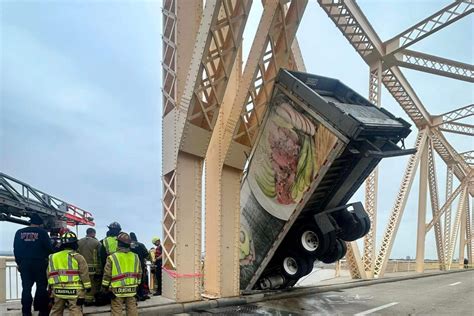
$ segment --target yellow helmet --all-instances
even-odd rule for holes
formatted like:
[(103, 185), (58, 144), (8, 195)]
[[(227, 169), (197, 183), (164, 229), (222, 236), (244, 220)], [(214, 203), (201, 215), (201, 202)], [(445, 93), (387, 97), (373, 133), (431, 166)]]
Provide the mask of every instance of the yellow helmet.
[(158, 237), (153, 237), (152, 240), (153, 245), (154, 244), (158, 241), (160, 241), (160, 238)]
[(77, 236), (74, 232), (65, 232), (61, 237), (61, 244), (72, 244), (77, 242), (78, 241)]

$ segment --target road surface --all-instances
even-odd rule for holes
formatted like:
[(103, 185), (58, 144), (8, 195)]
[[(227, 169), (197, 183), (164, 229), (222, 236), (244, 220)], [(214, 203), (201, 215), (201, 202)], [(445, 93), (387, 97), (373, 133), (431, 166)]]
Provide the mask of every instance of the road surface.
[(198, 314), (237, 314), (284, 315), (356, 315), (360, 316), (372, 314), (377, 315), (410, 315), (414, 314), (443, 315), (474, 315), (474, 271), (458, 273), (453, 273), (402, 281), (379, 284), (311, 295), (279, 300), (273, 300), (247, 305), (206, 310)]

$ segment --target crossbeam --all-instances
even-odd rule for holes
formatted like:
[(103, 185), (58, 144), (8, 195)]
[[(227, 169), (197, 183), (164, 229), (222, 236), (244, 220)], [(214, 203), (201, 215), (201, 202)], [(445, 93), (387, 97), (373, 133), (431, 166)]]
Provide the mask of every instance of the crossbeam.
[(439, 126), (439, 130), (454, 133), (461, 134), (469, 136), (474, 136), (474, 125), (461, 123), (445, 123)]
[(465, 106), (439, 115), (433, 116), (433, 126), (437, 126), (442, 124), (445, 123), (452, 122), (466, 118), (470, 116), (474, 115), (474, 104), (470, 104), (470, 105)]
[(467, 164), (474, 164), (474, 150), (470, 150), (472, 151), (467, 151), (459, 154), (463, 157)]
[(420, 52), (405, 49), (395, 54), (394, 63), (398, 66), (424, 72), (469, 82), (474, 82), (474, 66), (469, 64), (456, 61)]
[(386, 54), (392, 54), (410, 46), (428, 36), (442, 29), (473, 12), (474, 8), (474, 3), (470, 0), (461, 1), (457, 0), (433, 14), (384, 43), (386, 50)]
[(461, 192), (465, 187), (462, 182), (451, 194), (446, 200), (446, 201), (443, 206), (439, 209), (439, 211), (436, 216), (432, 218), (432, 219), (426, 226), (426, 233), (428, 233), (431, 229), (439, 220), (448, 208), (449, 209), (452, 204), (454, 200)]

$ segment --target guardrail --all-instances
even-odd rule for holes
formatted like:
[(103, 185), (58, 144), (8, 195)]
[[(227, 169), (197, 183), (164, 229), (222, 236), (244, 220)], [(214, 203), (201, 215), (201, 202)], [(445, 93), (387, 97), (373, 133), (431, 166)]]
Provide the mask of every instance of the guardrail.
[[(20, 300), (22, 290), (20, 274), (15, 262), (14, 257), (0, 257), (0, 303), (4, 303), (8, 301)], [(404, 272), (415, 271), (416, 265), (415, 261), (399, 260), (391, 260), (388, 264), (386, 272)], [(147, 262), (148, 278), (150, 289), (153, 289), (154, 283), (154, 278), (151, 272), (151, 267), (150, 262)], [(440, 268), (438, 262), (425, 262), (425, 270), (436, 270)], [(461, 264), (454, 260), (450, 270), (454, 270), (466, 268), (465, 265)], [(347, 268), (345, 260), (341, 260), (341, 269), (345, 270)], [(474, 264), (468, 264), (467, 268), (474, 268)], [(32, 292), (34, 293), (36, 287), (33, 287)]]
[(21, 292), (22, 290), (20, 274), (14, 259), (14, 257), (0, 257), (0, 303), (13, 300), (19, 300), (21, 297)]
[[(0, 303), (4, 303), (8, 301), (20, 300), (21, 298), (22, 287), (20, 274), (13, 256), (4, 257), (0, 256)], [(150, 262), (147, 262), (148, 278), (150, 289), (153, 289), (154, 278), (150, 272)], [(32, 287), (32, 293), (36, 292), (35, 291), (35, 286)]]

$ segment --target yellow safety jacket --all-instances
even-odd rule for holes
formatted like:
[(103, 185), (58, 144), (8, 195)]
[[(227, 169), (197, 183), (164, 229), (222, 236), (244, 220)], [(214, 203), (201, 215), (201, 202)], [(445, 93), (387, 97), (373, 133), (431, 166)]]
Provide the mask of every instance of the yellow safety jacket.
[(109, 268), (107, 265), (111, 265), (110, 281), (105, 275), (108, 271), (105, 271), (102, 285), (106, 287), (110, 286), (113, 293), (118, 297), (131, 297), (135, 296), (137, 288), (141, 280), (141, 272), (140, 261), (137, 255), (131, 251), (127, 252), (116, 252), (109, 256), (107, 260), (111, 262), (106, 264), (105, 270)]
[(117, 238), (116, 236), (108, 236), (110, 237), (106, 237), (103, 241), (104, 245), (107, 255), (110, 255), (116, 252), (118, 247), (118, 243)]
[[(48, 283), (52, 286), (54, 295), (60, 298), (69, 299), (77, 299), (79, 292), (85, 288), (90, 288), (91, 286), (90, 280), (83, 281), (81, 278), (81, 273), (78, 261), (74, 257), (79, 254), (70, 249), (65, 249), (49, 256), (49, 262), (47, 271), (48, 277)], [(87, 266), (83, 268), (87, 270)]]

